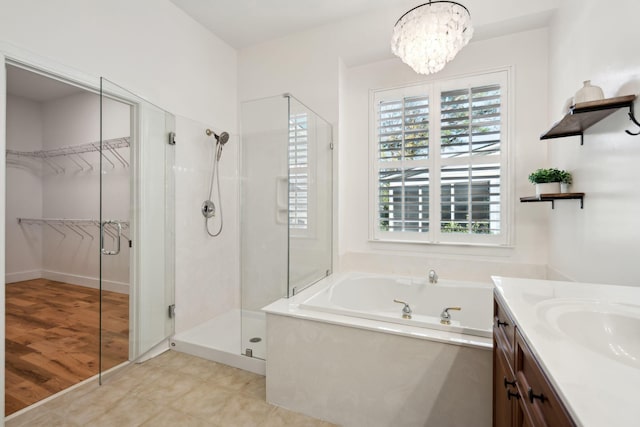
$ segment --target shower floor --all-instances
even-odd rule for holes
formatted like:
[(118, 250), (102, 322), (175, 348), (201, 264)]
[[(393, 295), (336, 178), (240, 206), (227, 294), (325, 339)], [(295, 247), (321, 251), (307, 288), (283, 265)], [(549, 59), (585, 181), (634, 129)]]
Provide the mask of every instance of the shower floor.
[[(266, 350), (265, 337), (266, 330), (264, 313), (248, 311), (243, 311), (236, 309), (209, 320), (188, 330), (175, 335), (172, 341), (172, 349), (264, 375)], [(252, 349), (253, 358), (245, 356), (246, 349)], [(251, 342), (250, 339), (260, 338), (259, 342)]]

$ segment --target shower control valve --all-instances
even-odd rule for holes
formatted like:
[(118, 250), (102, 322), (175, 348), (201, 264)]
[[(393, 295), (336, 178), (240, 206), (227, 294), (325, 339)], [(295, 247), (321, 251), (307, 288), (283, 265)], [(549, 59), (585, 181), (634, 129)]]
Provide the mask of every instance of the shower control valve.
[(216, 213), (216, 209), (214, 204), (211, 200), (207, 200), (203, 202), (202, 206), (201, 211), (204, 217), (208, 219), (214, 217)]

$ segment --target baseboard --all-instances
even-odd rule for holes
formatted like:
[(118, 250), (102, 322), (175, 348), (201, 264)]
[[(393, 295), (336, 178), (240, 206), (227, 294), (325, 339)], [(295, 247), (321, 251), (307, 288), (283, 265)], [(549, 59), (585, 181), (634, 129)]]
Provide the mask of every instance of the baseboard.
[[(76, 275), (65, 273), (44, 270), (41, 277), (48, 279), (90, 288), (99, 289), (100, 283), (98, 278)], [(125, 294), (129, 294), (129, 284), (127, 283), (104, 280), (102, 282), (102, 289), (105, 290)]]
[(43, 277), (43, 270), (32, 270), (28, 271), (12, 273), (5, 273), (5, 283), (13, 283), (22, 281), (38, 279)]

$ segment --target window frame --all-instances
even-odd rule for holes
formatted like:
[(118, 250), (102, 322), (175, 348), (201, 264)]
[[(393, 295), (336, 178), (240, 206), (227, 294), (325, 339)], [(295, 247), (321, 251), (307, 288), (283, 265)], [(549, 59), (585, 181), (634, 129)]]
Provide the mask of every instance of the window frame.
[[(453, 245), (508, 246), (511, 242), (513, 220), (511, 216), (513, 201), (511, 190), (510, 156), (512, 142), (511, 121), (511, 68), (502, 68), (486, 72), (447, 79), (416, 83), (400, 87), (370, 90), (369, 121), (369, 227), (369, 239), (376, 242), (417, 243), (422, 244)], [(441, 93), (447, 91), (477, 87), (493, 84), (500, 84), (501, 119), (500, 138), (500, 154), (491, 156), (451, 157), (442, 159), (441, 154)], [(446, 233), (441, 231), (441, 169), (446, 166), (465, 165), (474, 166), (498, 163), (500, 166), (500, 233), (495, 235), (466, 233)], [(399, 167), (405, 168), (416, 167), (427, 167), (429, 176), (429, 232), (401, 232), (380, 230), (378, 218), (379, 202), (379, 169)], [(424, 160), (378, 161), (378, 102), (390, 101), (424, 94), (428, 95), (429, 115), (429, 158)]]

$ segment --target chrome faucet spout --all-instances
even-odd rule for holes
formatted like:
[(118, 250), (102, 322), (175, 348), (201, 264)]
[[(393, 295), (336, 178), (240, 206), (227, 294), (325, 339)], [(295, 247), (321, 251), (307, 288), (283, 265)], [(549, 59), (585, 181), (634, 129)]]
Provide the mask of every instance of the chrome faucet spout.
[(430, 269), (428, 275), (428, 279), (430, 284), (437, 284), (438, 280), (438, 276), (434, 269)]

